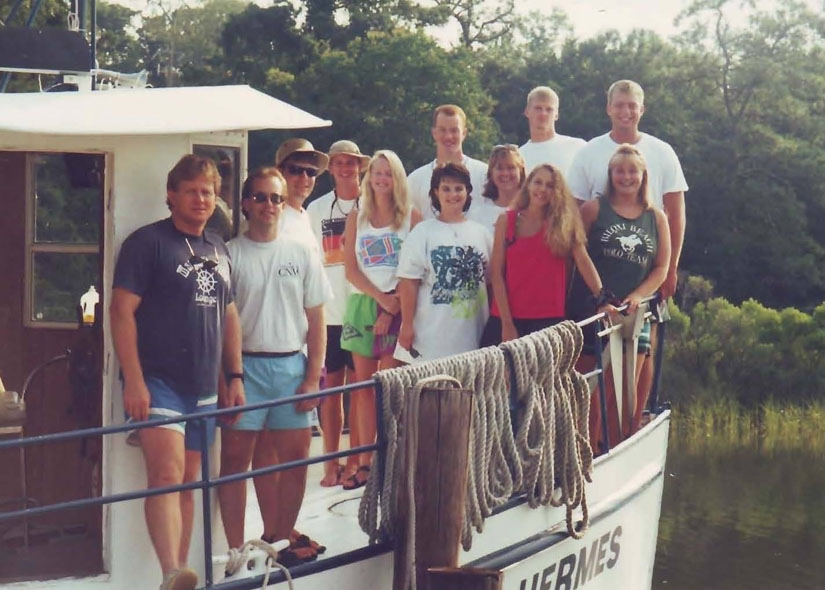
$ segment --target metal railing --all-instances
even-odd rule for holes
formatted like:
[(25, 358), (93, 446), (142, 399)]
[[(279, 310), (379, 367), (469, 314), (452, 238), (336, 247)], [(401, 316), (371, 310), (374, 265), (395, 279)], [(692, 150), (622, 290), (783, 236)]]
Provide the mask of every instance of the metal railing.
[[(0, 441), (0, 449), (18, 448), (114, 434), (184, 422), (194, 424), (201, 436), (201, 480), (179, 484), (76, 500), (4, 512), (0, 512), (0, 523), (19, 518), (24, 519), (59, 511), (106, 505), (188, 490), (201, 490), (204, 544), (205, 588), (214, 586), (212, 559), (212, 530), (211, 489), (217, 486), (290, 469), (366, 452), (376, 451), (379, 476), (383, 476), (384, 454), (387, 445), (381, 419), (383, 412), (381, 383), (374, 379), (280, 399), (242, 406), (141, 422), (137, 422)], [(376, 443), (214, 478), (210, 474), (210, 450), (207, 444), (206, 420), (254, 410), (270, 408), (300, 401), (316, 399), (364, 388), (372, 388), (376, 396), (376, 418), (377, 434)], [(603, 450), (609, 452), (607, 413), (601, 338), (620, 328), (613, 326), (602, 329), (600, 321), (607, 318), (607, 313), (599, 313), (576, 324), (583, 328), (593, 324), (596, 368), (583, 376), (587, 378), (597, 377), (600, 394), (602, 436), (606, 446)], [(366, 546), (351, 551), (344, 555), (317, 562), (317, 570), (333, 567), (348, 555), (356, 558), (377, 554), (388, 546)], [(260, 586), (260, 577), (224, 583), (215, 586), (227, 590), (243, 590)], [(661, 362), (657, 359), (651, 402), (655, 400), (654, 393), (657, 389)], [(281, 575), (276, 571), (270, 579), (271, 583), (281, 582)], [(644, 305), (655, 300), (656, 295), (643, 300)], [(659, 343), (664, 335), (660, 325)], [(298, 566), (300, 570), (307, 571), (312, 568)], [(661, 346), (656, 346), (661, 356)], [(513, 383), (511, 393), (515, 392)]]

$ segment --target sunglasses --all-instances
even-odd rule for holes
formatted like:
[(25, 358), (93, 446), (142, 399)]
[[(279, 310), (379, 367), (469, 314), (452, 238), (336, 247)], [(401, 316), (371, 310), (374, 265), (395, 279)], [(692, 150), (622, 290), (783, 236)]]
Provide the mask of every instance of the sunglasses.
[(219, 255), (216, 247), (214, 245), (215, 260), (211, 260), (200, 255), (196, 255), (187, 237), (185, 240), (191, 255), (188, 261), (195, 269), (203, 269), (209, 271), (211, 271), (219, 265)]
[(519, 147), (514, 144), (499, 144), (492, 147), (494, 148), (491, 150), (494, 152), (502, 150), (511, 151), (518, 151)]
[(285, 198), (281, 195), (277, 193), (269, 193), (257, 192), (250, 195), (250, 197), (254, 202), (259, 204), (268, 202), (274, 205), (278, 205), (284, 202)]
[(305, 173), (308, 178), (313, 178), (317, 176), (319, 172), (316, 168), (305, 167), (292, 164), (289, 164), (284, 167), (286, 172), (288, 175), (298, 176)]

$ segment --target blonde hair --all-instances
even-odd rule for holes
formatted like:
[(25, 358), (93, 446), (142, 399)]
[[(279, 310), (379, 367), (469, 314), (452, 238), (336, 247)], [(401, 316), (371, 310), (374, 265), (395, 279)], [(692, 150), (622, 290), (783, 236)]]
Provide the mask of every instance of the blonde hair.
[(586, 237), (577, 204), (559, 169), (550, 164), (542, 164), (535, 167), (530, 173), (512, 207), (517, 211), (527, 209), (530, 201), (529, 192), (530, 183), (539, 171), (544, 170), (550, 174), (553, 180), (552, 195), (544, 211), (545, 233), (545, 242), (553, 253), (557, 256), (569, 256), (576, 245), (585, 243)]
[(361, 195), (359, 205), (358, 223), (360, 225), (368, 222), (375, 208), (375, 195), (370, 183), (372, 168), (377, 159), (383, 159), (389, 164), (393, 180), (393, 196), (394, 212), (392, 226), (395, 230), (401, 228), (410, 213), (411, 207), (408, 192), (406, 174), (402, 162), (395, 152), (388, 150), (378, 150), (371, 158), (361, 184)]
[(609, 88), (607, 92), (607, 104), (610, 105), (616, 93), (627, 93), (637, 99), (640, 105), (644, 104), (644, 92), (641, 86), (637, 83), (631, 80), (620, 80), (613, 83)]
[(640, 150), (632, 144), (621, 144), (610, 158), (608, 165), (608, 179), (605, 193), (610, 200), (615, 196), (615, 190), (613, 186), (612, 175), (613, 168), (617, 162), (625, 160), (633, 160), (642, 171), (642, 181), (638, 193), (638, 202), (643, 205), (645, 210), (652, 208), (652, 204), (649, 196), (648, 183), (649, 176), (644, 157)]
[(528, 108), (533, 100), (549, 100), (554, 102), (558, 107), (559, 103), (559, 99), (558, 95), (554, 90), (547, 86), (537, 86), (528, 93), (526, 101), (526, 105)]

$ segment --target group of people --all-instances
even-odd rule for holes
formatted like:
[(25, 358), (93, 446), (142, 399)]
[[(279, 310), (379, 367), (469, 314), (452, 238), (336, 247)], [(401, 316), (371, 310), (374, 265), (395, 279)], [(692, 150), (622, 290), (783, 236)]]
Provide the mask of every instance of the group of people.
[[(136, 230), (123, 244), (116, 267), (111, 310), (113, 339), (122, 370), (124, 410), (136, 422), (221, 408), (235, 408), (369, 379), (376, 370), (443, 357), (516, 338), (568, 318), (581, 319), (622, 304), (632, 310), (658, 289), (665, 298), (674, 293), (685, 224), (684, 196), (687, 186), (676, 155), (667, 143), (639, 131), (645, 97), (638, 83), (622, 79), (606, 93), (611, 131), (588, 142), (556, 133), (560, 97), (547, 86), (529, 92), (525, 109), (531, 139), (522, 146), (495, 145), (487, 163), (467, 157), (461, 147), (468, 131), (465, 114), (457, 105), (441, 105), (432, 116), (435, 159), (407, 175), (398, 155), (385, 149), (366, 157), (352, 140), (337, 140), (325, 154), (304, 139), (289, 139), (277, 149), (273, 166), (251, 171), (240, 193), (246, 229), (226, 245), (205, 228), (214, 208), (221, 177), (212, 161), (192, 155), (184, 156), (168, 174), (167, 197), (171, 217)], [(344, 418), (341, 395), (234, 413), (221, 423), (221, 476), (307, 458), (318, 404), (325, 452), (338, 451)], [(253, 478), (267, 541), (289, 538), (290, 546), (279, 557), (289, 565), (313, 559), (324, 547), (294, 529), (306, 486), (306, 466)], [(198, 579), (186, 565), (193, 515), (192, 491), (146, 498), (145, 510), (149, 533), (164, 575), (162, 590), (192, 589)], [(202, 444), (211, 444), (216, 424), (202, 419), (201, 428), (172, 424), (138, 430), (150, 488), (198, 479)], [(626, 416), (620, 430), (614, 394), (608, 407), (611, 441), (637, 429), (652, 377), (650, 362), (651, 328), (647, 325), (640, 340), (636, 388), (638, 415)], [(350, 446), (373, 444), (376, 434), (374, 392), (364, 389), (351, 392), (349, 403)], [(244, 544), (245, 480), (218, 487), (223, 524), (231, 548)], [(362, 453), (326, 462), (321, 485), (353, 489), (366, 484), (372, 456)], [(320, 173), (330, 173), (334, 189), (304, 206)], [(592, 337), (583, 350), (582, 369), (593, 365)], [(591, 423), (600, 420), (596, 403), (592, 404)]]

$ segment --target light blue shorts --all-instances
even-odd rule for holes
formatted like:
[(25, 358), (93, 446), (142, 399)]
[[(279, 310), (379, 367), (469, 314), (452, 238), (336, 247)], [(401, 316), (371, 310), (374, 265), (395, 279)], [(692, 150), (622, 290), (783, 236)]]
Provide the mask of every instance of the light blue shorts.
[[(303, 381), (305, 376), (307, 359), (301, 352), (287, 357), (263, 358), (243, 355), (244, 387), (247, 404), (255, 404), (293, 396)], [(317, 423), (317, 415), (314, 409), (308, 412), (298, 412), (293, 403), (241, 413), (239, 421), (229, 427), (238, 430), (284, 430), (309, 428)]]
[[(194, 396), (181, 394), (172, 389), (166, 382), (156, 377), (145, 376), (145, 382), (150, 394), (149, 420), (155, 420), (190, 414), (208, 412), (217, 408), (217, 395), (199, 399)], [(201, 451), (201, 433), (195, 422), (184, 423), (182, 422), (164, 425), (159, 427), (181, 432), (185, 437), (185, 449), (190, 450)], [(211, 446), (215, 438), (216, 420), (213, 416), (204, 420), (206, 428), (207, 445)]]

